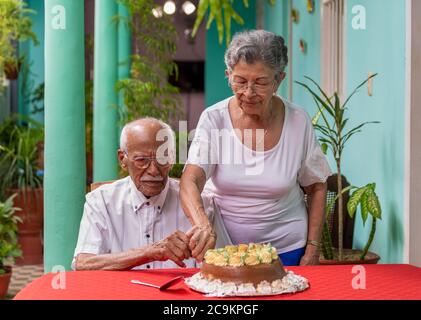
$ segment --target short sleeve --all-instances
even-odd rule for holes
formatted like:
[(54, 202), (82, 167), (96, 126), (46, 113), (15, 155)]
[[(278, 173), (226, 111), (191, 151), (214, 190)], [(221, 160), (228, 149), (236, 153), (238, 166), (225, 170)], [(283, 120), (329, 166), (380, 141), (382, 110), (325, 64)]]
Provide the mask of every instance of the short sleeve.
[(305, 125), (304, 148), (303, 159), (301, 167), (298, 172), (298, 181), (301, 186), (305, 187), (316, 183), (325, 182), (332, 173), (330, 168), (326, 157), (321, 148), (316, 136), (314, 128), (308, 115), (305, 113)]
[(106, 222), (101, 212), (101, 200), (91, 195), (93, 194), (87, 194), (83, 215), (81, 220), (77, 245), (74, 254), (72, 265), (72, 269), (75, 269), (75, 258), (81, 253), (96, 254), (95, 255), (107, 253), (106, 243), (104, 235), (104, 231), (106, 230)]
[(212, 146), (211, 140), (212, 138), (212, 129), (214, 129), (214, 125), (212, 125), (208, 112), (204, 111), (201, 115), (196, 129), (195, 131), (193, 140), (190, 147), (187, 160), (186, 165), (194, 165), (198, 166), (204, 170), (207, 180), (211, 177), (214, 171), (216, 164), (216, 151)]

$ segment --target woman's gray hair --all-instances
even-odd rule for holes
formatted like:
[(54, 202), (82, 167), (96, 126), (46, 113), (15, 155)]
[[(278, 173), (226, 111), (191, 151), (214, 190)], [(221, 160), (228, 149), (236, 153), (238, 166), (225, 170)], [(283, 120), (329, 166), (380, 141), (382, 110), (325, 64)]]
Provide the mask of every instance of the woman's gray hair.
[(125, 125), (122, 130), (120, 136), (120, 149), (125, 152), (128, 153), (127, 146), (127, 134), (131, 128), (139, 124), (139, 122), (151, 122), (156, 123), (161, 126), (163, 131), (158, 132), (157, 139), (162, 139), (167, 137), (168, 153), (171, 163), (174, 163), (176, 156), (176, 138), (175, 133), (171, 127), (171, 126), (164, 122), (158, 119), (151, 117), (145, 117), (130, 122)]
[(240, 60), (244, 60), (247, 64), (252, 64), (258, 61), (261, 61), (275, 71), (275, 79), (279, 82), (280, 73), (284, 71), (288, 63), (288, 49), (283, 38), (271, 32), (263, 30), (251, 30), (238, 33), (235, 34), (225, 54), (225, 63), (230, 72)]

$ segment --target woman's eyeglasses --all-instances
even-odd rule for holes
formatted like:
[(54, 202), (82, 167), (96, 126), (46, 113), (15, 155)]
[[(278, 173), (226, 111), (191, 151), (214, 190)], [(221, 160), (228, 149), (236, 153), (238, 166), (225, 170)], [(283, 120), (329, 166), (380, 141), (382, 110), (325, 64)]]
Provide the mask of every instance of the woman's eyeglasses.
[(249, 87), (253, 88), (253, 92), (258, 93), (260, 94), (265, 93), (270, 89), (272, 89), (274, 84), (275, 80), (273, 80), (269, 82), (250, 82), (250, 83), (244, 80), (238, 79), (234, 79), (230, 81), (230, 83), (232, 88), (235, 92), (240, 93), (246, 92)]
[(163, 168), (167, 168), (171, 166), (171, 163), (169, 162), (169, 158), (168, 156), (154, 157), (147, 157), (139, 156), (135, 157), (131, 160), (126, 152), (124, 153), (127, 158), (134, 163), (135, 167), (139, 169), (145, 169), (149, 167), (152, 161), (154, 161), (157, 166)]

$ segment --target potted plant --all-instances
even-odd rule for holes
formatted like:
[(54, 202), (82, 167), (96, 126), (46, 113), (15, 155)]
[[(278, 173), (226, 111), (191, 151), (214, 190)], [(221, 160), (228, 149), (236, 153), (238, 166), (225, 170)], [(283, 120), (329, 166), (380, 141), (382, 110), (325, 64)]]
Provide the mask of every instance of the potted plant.
[(17, 225), (20, 220), (20, 218), (14, 214), (20, 209), (13, 207), (13, 199), (16, 195), (13, 195), (4, 202), (0, 202), (0, 300), (6, 296), (12, 273), (12, 266), (15, 258), (19, 257), (21, 255), (21, 251), (17, 242)]
[(5, 74), (7, 79), (14, 80), (18, 78), (19, 71), (24, 59), (23, 55), (19, 56), (17, 54), (17, 43), (20, 41), (32, 40), (37, 46), (38, 42), (36, 35), (32, 31), (32, 21), (28, 15), (36, 12), (27, 8), (27, 5), (24, 0), (2, 0), (0, 3), (0, 68)]
[(23, 251), (23, 258), (17, 260), (18, 263), (25, 264), (37, 264), (42, 263), (43, 257), (43, 242), (42, 238), (43, 226), (43, 200), (42, 177), (39, 172), (40, 164), (40, 149), (43, 139), (43, 127), (32, 120), (28, 126), (21, 125), (13, 118), (6, 120), (0, 128), (0, 187), (3, 197), (7, 197), (12, 194), (18, 194), (14, 199), (14, 205), (22, 209), (18, 214), (22, 220), (18, 227), (18, 239)]
[[(375, 263), (379, 260), (378, 256), (372, 253), (367, 253), (374, 236), (376, 223), (376, 219), (381, 219), (381, 209), (379, 200), (375, 192), (375, 184), (371, 183), (363, 187), (358, 188), (354, 186), (342, 187), (342, 155), (346, 144), (353, 135), (360, 132), (365, 125), (380, 122), (376, 121), (364, 122), (353, 128), (348, 130), (347, 125), (349, 118), (345, 113), (349, 110), (347, 106), (353, 95), (372, 78), (378, 74), (374, 74), (358, 85), (343, 104), (336, 91), (331, 98), (327, 94), (313, 79), (306, 77), (309, 80), (316, 86), (320, 94), (318, 94), (306, 84), (301, 82), (296, 82), (307, 90), (312, 96), (318, 108), (318, 112), (313, 119), (313, 124), (315, 128), (320, 134), (319, 142), (320, 141), (323, 152), (331, 151), (336, 164), (337, 174), (337, 188), (336, 197), (327, 205), (326, 212), (326, 220), (323, 231), (322, 238), (322, 252), (321, 263), (329, 264), (336, 263), (363, 263), (370, 257), (369, 261)], [(371, 215), (373, 219), (372, 229), (369, 240), (367, 244), (362, 252), (350, 250), (344, 251), (343, 244), (343, 229), (344, 213), (343, 194), (351, 190), (354, 190), (347, 204), (349, 216), (353, 217), (359, 205), (361, 208), (361, 213), (364, 225), (368, 216)], [(337, 205), (338, 221), (338, 249), (332, 247), (332, 239), (328, 225), (329, 217), (333, 205)]]

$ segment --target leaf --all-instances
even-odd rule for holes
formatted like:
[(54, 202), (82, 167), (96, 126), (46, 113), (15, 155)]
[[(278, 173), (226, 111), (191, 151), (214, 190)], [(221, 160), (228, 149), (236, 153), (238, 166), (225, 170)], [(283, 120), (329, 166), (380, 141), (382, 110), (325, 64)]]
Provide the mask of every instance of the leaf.
[(361, 201), (362, 196), (365, 192), (367, 188), (366, 186), (359, 188), (353, 192), (348, 201), (347, 205), (348, 213), (351, 218), (354, 218), (354, 215), (356, 210), (358, 206)]
[(334, 107), (331, 102), (331, 100), (326, 93), (320, 86), (317, 82), (310, 77), (306, 76), (304, 76), (305, 78), (309, 80), (315, 85), (326, 100), (326, 101), (333, 110)]
[(231, 39), (231, 17), (232, 11), (230, 10), (230, 6), (228, 6), (226, 2), (223, 3), (224, 15), (225, 30), (226, 36), (226, 46), (228, 47), (230, 43)]
[(349, 95), (342, 107), (344, 110), (345, 108), (345, 107), (355, 93), (364, 85), (372, 78), (376, 77), (379, 74), (377, 73), (373, 75), (372, 75), (365, 80), (355, 88), (353, 92)]
[(193, 38), (195, 36), (196, 36), (198, 30), (202, 22), (209, 7), (210, 1), (211, 0), (200, 0), (197, 11), (197, 18), (196, 18), (192, 33)]
[(358, 129), (360, 129), (366, 125), (369, 124), (377, 124), (381, 122), (377, 121), (368, 121), (370, 122), (365, 122), (352, 129), (345, 134), (343, 136), (343, 140), (346, 141), (354, 134), (358, 132), (362, 132)]
[(381, 208), (380, 203), (378, 197), (373, 188), (368, 188), (367, 191), (367, 206), (369, 211), (374, 218), (381, 219)]
[(333, 107), (330, 106), (321, 99), (309, 86), (301, 82), (297, 81), (294, 82), (302, 86), (308, 90), (313, 96), (328, 112), (334, 119), (335, 117), (333, 110)]
[(364, 190), (366, 191), (362, 194), (361, 201), (361, 214), (363, 222), (364, 227), (369, 214), (368, 203), (367, 190)]
[(322, 152), (326, 155), (327, 154), (328, 146), (326, 143), (322, 143), (321, 146)]
[(217, 27), (218, 35), (218, 40), (220, 44), (222, 44), (224, 36), (224, 28), (222, 15), (221, 6), (221, 1), (223, 0), (210, 0), (211, 8), (211, 12), (215, 17)]

